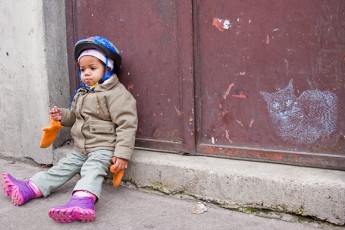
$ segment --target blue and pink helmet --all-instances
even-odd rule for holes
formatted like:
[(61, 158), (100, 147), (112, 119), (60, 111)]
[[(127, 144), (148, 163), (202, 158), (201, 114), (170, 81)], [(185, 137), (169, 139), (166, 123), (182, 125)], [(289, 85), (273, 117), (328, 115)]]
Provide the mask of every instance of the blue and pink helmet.
[[(105, 74), (102, 79), (102, 81), (106, 80), (108, 78), (114, 73), (118, 75), (120, 71), (121, 67), (122, 60), (121, 55), (118, 49), (107, 39), (103, 37), (99, 36), (95, 36), (79, 40), (75, 45), (74, 53), (74, 57), (77, 63), (79, 57), (82, 53), (82, 52), (86, 50), (93, 49), (97, 50), (103, 53), (106, 57), (106, 67), (108, 67), (108, 59), (110, 59), (114, 61), (114, 65), (113, 63), (114, 68), (112, 69), (111, 74)], [(109, 76), (106, 75), (111, 75)]]

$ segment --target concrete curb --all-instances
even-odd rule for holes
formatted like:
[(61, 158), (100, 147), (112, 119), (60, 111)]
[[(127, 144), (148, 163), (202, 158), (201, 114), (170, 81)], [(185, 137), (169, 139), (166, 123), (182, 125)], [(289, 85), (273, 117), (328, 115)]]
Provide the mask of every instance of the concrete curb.
[[(140, 187), (158, 190), (167, 194), (180, 194), (192, 196), (200, 199), (219, 204), (227, 208), (233, 209), (250, 208), (271, 210), (284, 213), (291, 213), (311, 217), (338, 225), (345, 225), (345, 172), (343, 171), (321, 169), (275, 164), (233, 160), (199, 156), (189, 156), (140, 150), (136, 150), (123, 179)], [(54, 155), (54, 163), (73, 148), (68, 146), (55, 150)]]

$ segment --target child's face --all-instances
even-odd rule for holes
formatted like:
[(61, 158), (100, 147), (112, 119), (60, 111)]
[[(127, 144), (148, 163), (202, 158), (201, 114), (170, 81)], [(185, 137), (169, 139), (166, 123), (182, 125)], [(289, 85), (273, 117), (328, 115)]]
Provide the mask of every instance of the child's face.
[(83, 56), (79, 61), (79, 66), (81, 73), (81, 78), (82, 82), (88, 86), (94, 86), (102, 77), (104, 73), (104, 69), (105, 67), (103, 63), (97, 58), (92, 56)]

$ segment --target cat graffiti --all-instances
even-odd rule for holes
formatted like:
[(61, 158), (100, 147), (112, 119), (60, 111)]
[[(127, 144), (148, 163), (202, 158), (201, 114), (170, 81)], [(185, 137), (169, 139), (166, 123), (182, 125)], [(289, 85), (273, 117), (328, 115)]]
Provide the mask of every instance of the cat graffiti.
[(260, 92), (267, 104), (269, 114), (276, 134), (286, 141), (302, 144), (309, 144), (317, 141), (320, 137), (331, 134), (336, 129), (337, 113), (337, 98), (335, 94), (329, 91), (309, 90), (304, 91), (299, 97), (296, 97), (294, 93), (293, 83), (292, 78), (286, 88), (272, 93)]

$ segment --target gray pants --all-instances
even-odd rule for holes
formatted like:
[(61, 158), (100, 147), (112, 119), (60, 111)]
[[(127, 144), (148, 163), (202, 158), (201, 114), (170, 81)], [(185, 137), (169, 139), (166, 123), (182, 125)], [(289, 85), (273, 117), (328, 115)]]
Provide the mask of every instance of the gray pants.
[(51, 191), (65, 183), (80, 172), (81, 178), (77, 183), (73, 191), (83, 190), (94, 194), (99, 198), (101, 193), (102, 185), (108, 173), (111, 164), (111, 160), (113, 156), (113, 152), (106, 150), (97, 150), (99, 151), (92, 152), (88, 154), (81, 154), (75, 151), (70, 152), (66, 157), (61, 159), (56, 166), (54, 166), (47, 171), (43, 171), (35, 174), (30, 180), (39, 188), (45, 198), (51, 193)]

